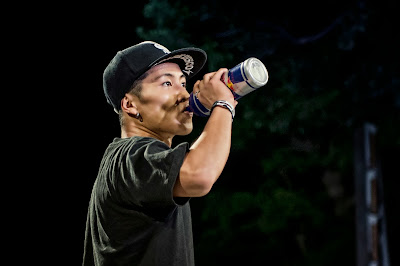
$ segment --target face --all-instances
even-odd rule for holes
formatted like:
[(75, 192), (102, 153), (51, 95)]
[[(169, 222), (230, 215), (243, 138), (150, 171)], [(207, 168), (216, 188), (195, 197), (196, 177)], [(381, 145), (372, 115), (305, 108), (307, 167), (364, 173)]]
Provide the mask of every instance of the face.
[(187, 135), (193, 130), (192, 118), (193, 114), (185, 111), (188, 102), (189, 94), (186, 89), (186, 78), (177, 64), (173, 63), (164, 63), (153, 67), (149, 70), (148, 75), (142, 82), (142, 88), (140, 96), (140, 100), (137, 104), (137, 108), (143, 118), (143, 126), (164, 138), (170, 138), (176, 135)]

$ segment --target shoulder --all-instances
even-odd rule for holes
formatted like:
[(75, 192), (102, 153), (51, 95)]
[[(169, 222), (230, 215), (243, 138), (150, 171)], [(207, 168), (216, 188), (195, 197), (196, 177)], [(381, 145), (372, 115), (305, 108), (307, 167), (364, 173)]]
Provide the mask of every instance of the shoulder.
[(123, 138), (114, 138), (113, 142), (109, 145), (108, 150), (112, 152), (125, 153), (132, 155), (139, 153), (140, 154), (150, 155), (154, 154), (167, 153), (173, 153), (178, 150), (187, 152), (189, 149), (189, 144), (185, 142), (180, 144), (173, 148), (169, 147), (166, 143), (154, 138), (148, 137), (133, 136), (135, 137)]
[(164, 143), (154, 138), (149, 137), (145, 137), (135, 136), (134, 137), (124, 138), (114, 138), (113, 142), (109, 145), (109, 148), (113, 149), (117, 148), (126, 148), (133, 149), (131, 148), (137, 149), (142, 147), (146, 147), (150, 146), (153, 147), (157, 147), (160, 149), (166, 150), (170, 148)]
[(164, 157), (184, 156), (189, 150), (189, 143), (186, 142), (178, 144), (177, 146), (172, 148), (163, 142), (157, 139), (149, 137), (144, 137), (134, 136), (136, 137), (124, 138), (114, 138), (113, 142), (108, 146), (106, 154), (120, 155), (116, 157), (127, 156), (131, 158), (139, 157), (154, 158), (160, 159)]

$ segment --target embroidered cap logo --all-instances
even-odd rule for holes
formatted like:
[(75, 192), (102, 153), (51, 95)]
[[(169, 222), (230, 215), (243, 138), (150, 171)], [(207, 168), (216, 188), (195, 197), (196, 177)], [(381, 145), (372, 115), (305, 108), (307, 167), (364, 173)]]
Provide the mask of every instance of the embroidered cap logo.
[(157, 43), (153, 43), (155, 47), (161, 50), (166, 54), (169, 54), (170, 52), (167, 48)]
[(185, 69), (181, 71), (185, 73), (189, 76), (189, 75), (194, 72), (192, 70), (194, 66), (194, 62), (193, 57), (187, 54), (179, 54), (181, 55), (176, 55), (169, 58), (163, 60), (158, 63), (159, 64), (172, 59), (182, 59), (185, 63)]

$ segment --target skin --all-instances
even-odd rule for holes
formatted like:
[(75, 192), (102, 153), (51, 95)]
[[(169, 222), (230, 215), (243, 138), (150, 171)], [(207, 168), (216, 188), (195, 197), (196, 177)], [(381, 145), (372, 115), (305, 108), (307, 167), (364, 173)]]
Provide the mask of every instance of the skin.
[[(148, 72), (148, 76), (142, 81), (142, 89), (140, 98), (135, 95), (127, 93), (121, 101), (121, 109), (123, 113), (124, 124), (121, 128), (121, 137), (125, 138), (135, 136), (152, 137), (164, 142), (171, 147), (173, 137), (177, 135), (187, 135), (193, 130), (192, 118), (194, 114), (184, 110), (188, 104), (189, 94), (186, 88), (186, 78), (177, 64), (168, 62), (152, 67)], [(229, 110), (221, 107), (216, 107), (211, 114), (200, 136), (192, 145), (183, 162), (178, 179), (175, 184), (173, 193), (175, 197), (197, 197), (206, 195), (221, 174), (229, 155), (231, 144), (232, 116)], [(225, 100), (234, 106), (238, 105), (232, 94), (220, 80), (221, 76), (229, 70), (222, 68), (217, 71), (206, 74), (202, 80), (198, 80), (193, 87), (193, 91), (199, 91), (198, 98), (204, 106), (210, 109), (214, 102), (218, 100)], [(137, 116), (139, 112), (143, 121), (139, 120)]]

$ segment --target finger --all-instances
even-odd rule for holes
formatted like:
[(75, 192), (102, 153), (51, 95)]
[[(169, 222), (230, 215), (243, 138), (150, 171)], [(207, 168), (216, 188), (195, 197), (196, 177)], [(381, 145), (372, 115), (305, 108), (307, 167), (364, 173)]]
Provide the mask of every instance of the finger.
[(200, 90), (199, 89), (200, 80), (197, 80), (193, 86), (193, 90), (191, 91), (195, 92)]
[(209, 73), (208, 73), (203, 76), (203, 80), (207, 82), (214, 76), (216, 72), (211, 72)]
[(202, 80), (201, 80), (198, 82), (197, 91), (201, 91), (204, 87), (204, 81), (205, 83), (204, 79)]
[(213, 72), (215, 73), (212, 78), (212, 79), (216, 79), (220, 80), (223, 74), (229, 71), (228, 70), (227, 68), (220, 68), (217, 72)]

